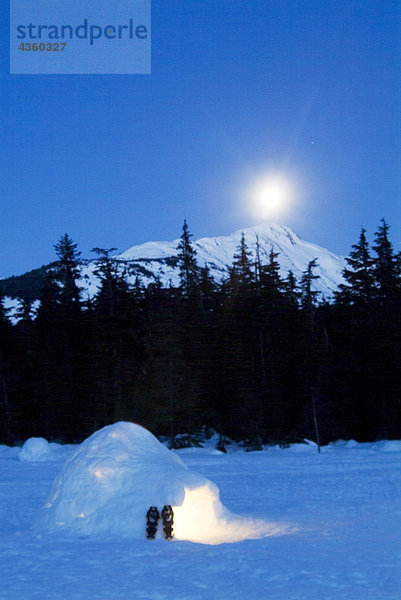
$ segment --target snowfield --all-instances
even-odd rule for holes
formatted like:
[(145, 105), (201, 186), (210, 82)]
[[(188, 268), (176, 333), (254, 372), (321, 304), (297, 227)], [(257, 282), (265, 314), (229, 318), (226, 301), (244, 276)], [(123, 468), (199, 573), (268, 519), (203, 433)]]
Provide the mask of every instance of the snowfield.
[[(232, 543), (197, 543), (175, 539), (170, 542), (160, 539), (149, 541), (130, 530), (130, 519), (138, 518), (129, 502), (125, 506), (116, 504), (120, 492), (115, 480), (110, 481), (112, 501), (109, 505), (111, 523), (127, 521), (127, 532), (117, 534), (107, 527), (100, 531), (83, 532), (73, 528), (47, 528), (39, 526), (44, 508), (54, 493), (69, 463), (77, 468), (74, 477), (80, 491), (83, 473), (76, 465), (89, 464), (81, 446), (62, 446), (32, 439), (21, 448), (0, 447), (0, 600), (25, 600), (36, 598), (43, 600), (151, 600), (229, 600), (233, 599), (264, 600), (399, 600), (401, 596), (401, 441), (371, 443), (338, 442), (322, 449), (320, 456), (313, 445), (298, 445), (285, 449), (270, 447), (261, 452), (247, 453), (234, 448), (227, 454), (217, 453), (213, 446), (177, 451), (178, 461), (169, 457), (193, 482), (210, 481), (212, 490), (219, 489), (222, 507), (236, 515), (238, 527), (247, 523), (269, 524), (269, 536)], [(94, 507), (97, 496), (101, 505), (104, 492), (100, 489), (89, 501)], [(129, 456), (123, 460), (123, 476), (129, 464)], [(126, 443), (121, 449), (127, 455)], [(103, 512), (102, 523), (108, 522)]]

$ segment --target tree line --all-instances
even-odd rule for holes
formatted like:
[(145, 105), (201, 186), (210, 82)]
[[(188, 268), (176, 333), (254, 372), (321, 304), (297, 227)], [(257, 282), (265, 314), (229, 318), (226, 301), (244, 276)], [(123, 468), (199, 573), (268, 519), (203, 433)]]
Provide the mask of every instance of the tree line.
[(12, 444), (35, 435), (63, 442), (77, 442), (103, 426), (119, 420), (137, 421), (158, 435), (168, 436), (173, 447), (179, 433), (188, 433), (188, 440), (203, 428), (219, 431), (222, 449), (225, 436), (244, 441), (249, 449), (259, 449), (263, 443), (287, 444), (309, 438), (323, 444), (339, 438), (363, 441), (401, 437), (401, 255), (395, 253), (389, 237), (389, 225), (382, 219), (370, 248), (364, 228), (346, 260), (344, 279), (332, 302), (322, 301), (314, 288), (317, 260), (312, 260), (298, 282), (291, 270), (285, 278), (281, 277), (277, 254), (272, 250), (264, 264), (258, 238), (252, 254), (243, 234), (225, 280), (218, 283), (212, 277), (207, 265), (199, 266), (188, 226), (185, 221), (178, 247), (179, 286), (163, 286), (159, 280), (144, 287), (139, 277), (130, 285), (126, 266), (113, 256), (114, 249), (95, 248), (95, 272), (100, 283), (93, 299), (84, 299), (80, 285), (82, 259), (76, 243), (65, 233), (55, 246), (57, 260), (48, 268), (41, 292), (40, 306), (33, 317), (30, 299), (19, 302), (18, 322), (13, 325), (0, 301), (0, 443)]

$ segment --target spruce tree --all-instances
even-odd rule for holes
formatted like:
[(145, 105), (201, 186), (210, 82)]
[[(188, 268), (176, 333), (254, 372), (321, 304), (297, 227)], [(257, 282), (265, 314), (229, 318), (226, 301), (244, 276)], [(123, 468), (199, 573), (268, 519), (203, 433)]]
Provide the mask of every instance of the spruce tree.
[(328, 391), (331, 373), (330, 368), (331, 346), (324, 316), (324, 305), (318, 306), (318, 298), (319, 292), (313, 289), (313, 282), (320, 277), (314, 272), (318, 265), (316, 258), (309, 262), (301, 278), (300, 284), (301, 292), (301, 314), (303, 318), (302, 338), (300, 342), (301, 346), (301, 351), (304, 355), (304, 361), (302, 373), (304, 392), (303, 404), (304, 416), (301, 430), (303, 437), (314, 437), (320, 453), (320, 444), (330, 437), (330, 433), (332, 418), (332, 408)]
[(177, 256), (180, 275), (180, 289), (183, 295), (187, 298), (196, 293), (199, 280), (199, 269), (197, 264), (196, 255), (197, 253), (191, 242), (192, 233), (191, 235), (186, 220), (184, 220), (182, 234), (177, 248), (178, 252)]
[(257, 440), (260, 435), (260, 430), (263, 425), (260, 410), (260, 391), (255, 380), (255, 359), (254, 355), (255, 335), (254, 315), (257, 292), (255, 283), (259, 275), (256, 267), (256, 273), (251, 259), (251, 255), (243, 232), (233, 258), (233, 263), (229, 270), (229, 278), (224, 287), (221, 329), (222, 377), (222, 390), (221, 397), (218, 407), (219, 416), (226, 428), (223, 432), (232, 437)]
[(373, 326), (374, 344), (374, 356), (371, 365), (371, 376), (376, 392), (375, 404), (376, 408), (376, 425), (378, 429), (378, 436), (386, 438), (396, 437), (401, 429), (395, 424), (401, 422), (401, 404), (400, 399), (401, 375), (401, 296), (400, 255), (395, 255), (392, 244), (389, 239), (389, 231), (390, 227), (383, 218), (375, 236), (375, 245), (373, 249), (376, 254), (373, 262), (376, 287), (376, 294)]
[(100, 281), (99, 289), (93, 301), (92, 327), (93, 365), (92, 369), (96, 400), (93, 407), (93, 419), (97, 428), (108, 424), (116, 418), (134, 419), (139, 413), (134, 405), (134, 387), (142, 359), (141, 342), (138, 335), (139, 321), (139, 309), (136, 296), (130, 289), (118, 260), (110, 256), (114, 249), (93, 248), (98, 257), (95, 261), (95, 273)]
[(294, 307), (298, 307), (301, 295), (300, 290), (298, 285), (294, 274), (292, 270), (289, 270), (286, 278), (283, 282), (283, 290), (285, 297), (286, 301), (290, 306)]
[(140, 370), (133, 397), (139, 399), (144, 411), (139, 420), (160, 434), (169, 436), (171, 441), (177, 433), (187, 431), (188, 417), (188, 392), (187, 388), (188, 374), (188, 357), (183, 354), (182, 333), (184, 317), (183, 310), (186, 300), (181, 291), (173, 288), (163, 288), (157, 284), (151, 284), (145, 291), (143, 300), (141, 304), (141, 326), (143, 332), (144, 361)]
[(369, 246), (366, 237), (366, 230), (362, 228), (358, 243), (352, 246), (352, 250), (346, 259), (347, 267), (343, 271), (343, 276), (348, 284), (341, 284), (336, 295), (337, 302), (356, 305), (367, 304), (371, 301), (374, 294), (374, 286), (373, 263), (372, 259), (370, 255)]
[(80, 276), (81, 254), (77, 249), (77, 244), (72, 241), (68, 234), (64, 234), (54, 246), (58, 260), (55, 265), (54, 273), (57, 280), (61, 283), (62, 289), (61, 295), (63, 304), (68, 306), (68, 304), (78, 306), (80, 302), (80, 289), (77, 282)]
[(272, 247), (269, 253), (269, 260), (267, 264), (260, 267), (260, 286), (267, 301), (272, 304), (279, 304), (282, 300), (283, 281), (280, 275), (280, 265), (277, 259), (279, 253), (274, 252)]
[(210, 272), (210, 267), (206, 264), (200, 269), (199, 282), (200, 305), (204, 318), (207, 320), (208, 315), (216, 309), (217, 290), (217, 286)]
[(43, 435), (43, 417), (37, 383), (41, 366), (36, 362), (37, 342), (36, 328), (31, 300), (21, 300), (14, 317), (19, 320), (13, 327), (13, 335), (15, 347), (15, 367), (16, 389), (14, 395), (14, 400), (18, 407), (18, 433), (21, 440), (29, 437)]
[(116, 250), (116, 248), (104, 249), (96, 247), (91, 250), (99, 256), (95, 261), (95, 265), (94, 274), (100, 279), (100, 284), (96, 299), (97, 307), (103, 302), (105, 312), (108, 312), (110, 317), (114, 316), (116, 310), (116, 306), (118, 302), (119, 288), (126, 286), (125, 280), (120, 276), (117, 261), (109, 255)]
[(230, 279), (232, 285), (240, 285), (241, 287), (248, 286), (254, 281), (254, 275), (252, 271), (251, 252), (250, 252), (246, 243), (244, 231), (242, 233), (240, 242), (236, 249), (236, 253), (234, 254), (232, 266), (230, 270)]
[(83, 310), (78, 282), (80, 275), (81, 258), (77, 246), (65, 233), (54, 247), (58, 258), (57, 262), (50, 268), (42, 290), (42, 301), (35, 324), (38, 336), (36, 359), (40, 376), (38, 383), (43, 424), (48, 428), (46, 435), (67, 441), (77, 441), (83, 434), (84, 414), (88, 413), (88, 376), (90, 360), (89, 355), (88, 312)]
[(376, 256), (373, 262), (373, 271), (377, 289), (376, 294), (381, 304), (399, 302), (401, 298), (401, 268), (400, 255), (395, 255), (392, 244), (389, 239), (388, 234), (390, 227), (383, 218), (381, 224), (375, 234), (375, 245), (373, 246)]
[(255, 263), (254, 265), (255, 269), (254, 273), (255, 273), (254, 277), (257, 285), (261, 284), (260, 283), (261, 269), (262, 265), (261, 256), (261, 249), (260, 245), (259, 236), (260, 235), (256, 234), (255, 255)]
[(302, 276), (300, 281), (301, 297), (301, 305), (303, 309), (310, 313), (316, 306), (317, 302), (317, 298), (320, 293), (313, 289), (313, 282), (320, 277), (313, 272), (318, 267), (317, 258), (315, 258), (308, 263), (307, 268), (304, 272)]
[(347, 262), (349, 267), (343, 272), (348, 285), (343, 285), (336, 297), (336, 303), (332, 310), (334, 322), (333, 333), (335, 353), (334, 371), (334, 399), (343, 430), (342, 436), (368, 441), (383, 437), (399, 436), (400, 409), (401, 369), (400, 359), (401, 339), (401, 305), (399, 263), (389, 239), (389, 226), (383, 219), (375, 237), (375, 256), (371, 257), (364, 229)]

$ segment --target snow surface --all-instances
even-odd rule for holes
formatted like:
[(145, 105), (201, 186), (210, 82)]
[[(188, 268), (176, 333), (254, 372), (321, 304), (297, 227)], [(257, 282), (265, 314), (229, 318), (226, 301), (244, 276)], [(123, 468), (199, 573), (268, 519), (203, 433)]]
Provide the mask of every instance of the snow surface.
[[(176, 452), (187, 467), (205, 478), (213, 480), (220, 490), (221, 500), (232, 511), (278, 524), (279, 535), (216, 545), (201, 544), (175, 540), (170, 542), (125, 536), (115, 537), (106, 532), (95, 535), (77, 535), (63, 529), (55, 533), (33, 527), (66, 460), (70, 459), (80, 448), (51, 445), (48, 462), (19, 461), (20, 448), (0, 447), (0, 600), (25, 600), (33, 598), (44, 600), (209, 600), (354, 600), (400, 600), (401, 593), (401, 441), (361, 444), (351, 441), (339, 441), (322, 449), (320, 456), (313, 444), (293, 446), (287, 449), (270, 447), (261, 452), (232, 451), (226, 455), (209, 448)], [(292, 531), (281, 536), (280, 524), (286, 522)]]
[[(8, 296), (4, 296), (3, 301), (4, 308), (6, 309), (6, 313), (12, 324), (15, 324), (19, 322), (20, 318), (18, 314), (20, 311), (20, 300), (17, 298), (13, 298)], [(33, 317), (36, 316), (37, 311), (40, 305), (40, 300), (35, 300), (31, 306), (31, 314)]]

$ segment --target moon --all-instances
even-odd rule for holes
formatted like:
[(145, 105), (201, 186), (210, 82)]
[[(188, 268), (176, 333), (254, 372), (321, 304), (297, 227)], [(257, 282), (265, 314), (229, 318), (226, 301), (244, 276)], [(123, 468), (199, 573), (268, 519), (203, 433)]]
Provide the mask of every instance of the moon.
[(279, 217), (289, 208), (292, 194), (291, 185), (287, 179), (280, 175), (271, 175), (257, 182), (249, 195), (252, 218), (259, 220), (268, 220)]

